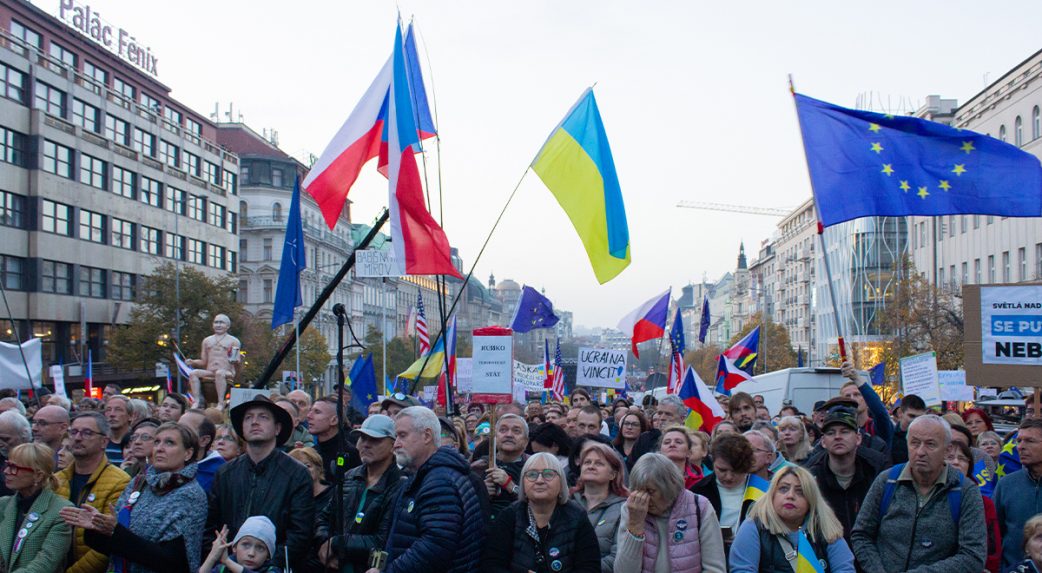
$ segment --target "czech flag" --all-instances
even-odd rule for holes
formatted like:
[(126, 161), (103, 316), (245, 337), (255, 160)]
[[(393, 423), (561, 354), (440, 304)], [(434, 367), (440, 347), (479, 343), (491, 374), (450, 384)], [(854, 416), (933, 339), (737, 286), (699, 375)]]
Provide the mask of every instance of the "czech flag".
[(823, 573), (824, 570), (803, 528), (799, 529), (798, 536), (796, 573)]
[(671, 288), (665, 292), (650, 299), (642, 304), (632, 312), (620, 320), (617, 327), (621, 332), (628, 334), (631, 338), (632, 353), (639, 358), (637, 344), (664, 336), (670, 298)]
[(92, 355), (91, 349), (88, 349), (88, 361), (86, 373), (84, 377), (84, 395), (87, 397), (93, 397), (93, 378)]
[(748, 474), (747, 485), (744, 496), (743, 501), (749, 500), (751, 501), (755, 501), (764, 496), (769, 487), (769, 482), (755, 474)]
[(683, 402), (691, 411), (685, 422), (686, 427), (711, 433), (716, 424), (723, 420), (726, 416), (721, 406), (692, 367), (688, 367), (683, 381), (677, 394)]

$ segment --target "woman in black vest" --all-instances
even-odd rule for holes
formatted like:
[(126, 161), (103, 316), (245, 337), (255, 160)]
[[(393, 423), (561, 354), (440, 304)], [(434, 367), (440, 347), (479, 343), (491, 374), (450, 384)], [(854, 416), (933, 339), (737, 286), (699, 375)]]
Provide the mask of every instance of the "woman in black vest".
[(600, 573), (600, 554), (597, 537), (584, 509), (574, 501), (569, 501), (564, 471), (558, 459), (550, 453), (542, 452), (530, 457), (522, 468), (520, 499), (501, 512), (490, 528), (481, 571), (493, 573), (569, 573)]
[(800, 466), (786, 466), (779, 470), (773, 478), (766, 494), (757, 501), (749, 512), (748, 518), (740, 527), (730, 550), (729, 563), (731, 573), (790, 573), (798, 568), (801, 561), (819, 565), (823, 573), (855, 573), (853, 554), (843, 537), (843, 527), (822, 497), (812, 474)]

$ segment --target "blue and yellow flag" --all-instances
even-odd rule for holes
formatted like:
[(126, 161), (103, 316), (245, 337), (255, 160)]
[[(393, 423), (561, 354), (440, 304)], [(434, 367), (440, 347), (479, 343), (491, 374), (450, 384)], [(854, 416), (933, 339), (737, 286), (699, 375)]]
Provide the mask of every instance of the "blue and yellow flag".
[(898, 116), (844, 108), (798, 94), (794, 94), (816, 206), (825, 227), (860, 217), (917, 215), (980, 214), (1014, 217), (1037, 217), (1042, 215), (1042, 166), (1035, 156), (997, 138), (914, 117)]
[(404, 372), (399, 375), (399, 377), (414, 380), (418, 377), (423, 378), (435, 378), (441, 374), (445, 362), (444, 337), (441, 337), (433, 348), (426, 353), (422, 355)]
[(531, 167), (553, 194), (570, 219), (584, 246), (598, 281), (602, 284), (612, 279), (630, 264), (630, 245), (625, 209), (611, 151), (592, 88), (588, 88), (552, 133), (533, 161)]
[(798, 531), (797, 562), (796, 573), (823, 573), (823, 568), (806, 535), (803, 528)]
[(1020, 460), (1019, 452), (1016, 448), (1019, 431), (1015, 431), (1006, 437), (1006, 441), (1000, 453), (996, 470), (996, 479), (1004, 477), (1022, 468), (1022, 464)]
[(755, 501), (761, 498), (767, 491), (769, 487), (769, 482), (766, 480), (754, 474), (748, 474), (747, 485), (743, 501), (748, 500)]

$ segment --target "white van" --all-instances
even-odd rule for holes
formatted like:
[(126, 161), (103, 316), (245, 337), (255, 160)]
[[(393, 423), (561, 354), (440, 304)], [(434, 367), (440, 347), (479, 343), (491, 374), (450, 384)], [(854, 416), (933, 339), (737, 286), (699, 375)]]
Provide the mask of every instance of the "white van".
[[(800, 412), (810, 416), (813, 412), (813, 407), (816, 402), (826, 400), (839, 395), (839, 390), (849, 380), (843, 377), (839, 368), (788, 368), (756, 376), (736, 386), (731, 392), (745, 392), (751, 395), (763, 395), (765, 405), (774, 417), (784, 405), (794, 405)], [(859, 373), (863, 379), (868, 380), (868, 373), (863, 371)]]

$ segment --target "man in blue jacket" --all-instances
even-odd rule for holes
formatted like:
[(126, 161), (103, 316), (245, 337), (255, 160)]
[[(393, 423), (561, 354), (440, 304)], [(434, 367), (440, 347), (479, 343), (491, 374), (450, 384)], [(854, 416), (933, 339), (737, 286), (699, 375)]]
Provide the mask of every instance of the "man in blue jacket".
[[(385, 573), (460, 573), (477, 571), (486, 534), (484, 486), (480, 479), (472, 476), (468, 463), (458, 452), (450, 447), (439, 447), (441, 430), (437, 416), (429, 409), (419, 405), (402, 409), (396, 416), (394, 449), (398, 464), (413, 475), (405, 485), (397, 505), (387, 545), (388, 559)], [(380, 573), (375, 568), (368, 573)]]
[(993, 495), (1003, 544), (1002, 559), (1002, 570), (1006, 570), (1024, 559), (1023, 528), (1028, 519), (1042, 511), (1042, 418), (1028, 418), (1022, 422), (1019, 428), (1016, 446), (1023, 468), (1008, 474), (1000, 479)]

